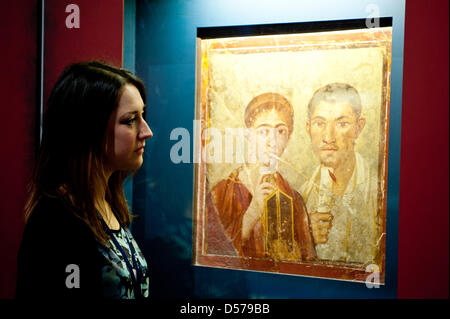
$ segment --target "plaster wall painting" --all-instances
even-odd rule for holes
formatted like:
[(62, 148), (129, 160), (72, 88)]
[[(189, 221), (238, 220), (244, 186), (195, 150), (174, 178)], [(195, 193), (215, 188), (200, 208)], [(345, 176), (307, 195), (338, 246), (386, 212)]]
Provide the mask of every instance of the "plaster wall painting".
[(194, 252), (193, 261), (194, 265), (278, 273), (364, 282), (368, 275), (368, 268), (379, 270), (380, 282), (384, 284), (385, 270), (387, 168), (392, 27), (277, 35), (206, 39), (197, 39), (196, 137), (196, 156), (194, 190)]

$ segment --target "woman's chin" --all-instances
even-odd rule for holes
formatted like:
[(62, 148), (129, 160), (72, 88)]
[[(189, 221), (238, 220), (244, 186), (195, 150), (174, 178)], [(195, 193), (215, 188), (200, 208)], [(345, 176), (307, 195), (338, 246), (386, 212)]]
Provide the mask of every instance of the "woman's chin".
[(130, 171), (131, 170), (137, 170), (141, 167), (143, 163), (143, 159), (141, 155), (140, 157), (136, 159), (132, 162), (128, 163), (127, 164), (123, 166), (122, 170)]

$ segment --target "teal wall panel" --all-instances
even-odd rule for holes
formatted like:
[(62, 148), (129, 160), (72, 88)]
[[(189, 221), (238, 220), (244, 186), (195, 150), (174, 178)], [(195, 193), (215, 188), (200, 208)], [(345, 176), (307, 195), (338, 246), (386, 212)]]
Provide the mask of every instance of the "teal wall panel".
[[(173, 0), (156, 1), (137, 1), (136, 6), (136, 40), (135, 63), (136, 72), (145, 82), (148, 94), (148, 107), (147, 120), (154, 133), (144, 153), (144, 165), (135, 177), (133, 184), (133, 211), (139, 215), (133, 230), (150, 264), (153, 297), (249, 298), (395, 298), (397, 286), (398, 207), (402, 82), (403, 65), (404, 1), (333, 1), (329, 0), (309, 1), (267, 1), (193, 0), (189, 1)], [(170, 159), (170, 150), (175, 142), (170, 140), (170, 133), (174, 128), (181, 127), (188, 129), (193, 140), (193, 123), (195, 112), (195, 63), (196, 33), (198, 27), (230, 26), (352, 19), (368, 17), (367, 9), (369, 4), (377, 4), (381, 17), (393, 17), (393, 34), (391, 99), (388, 182), (386, 285), (378, 289), (367, 289), (365, 284), (305, 277), (192, 266), (192, 226), (193, 164), (173, 164)]]

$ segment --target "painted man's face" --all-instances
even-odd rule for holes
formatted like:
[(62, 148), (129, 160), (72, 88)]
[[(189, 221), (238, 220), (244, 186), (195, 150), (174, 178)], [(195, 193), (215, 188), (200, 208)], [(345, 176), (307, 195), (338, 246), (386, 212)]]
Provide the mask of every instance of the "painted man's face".
[(307, 131), (311, 138), (313, 150), (316, 155), (320, 160), (323, 165), (336, 169), (345, 161), (353, 155), (355, 142), (365, 124), (365, 119), (359, 116), (359, 119), (349, 103), (343, 102), (330, 103), (325, 101), (320, 101), (313, 109), (310, 119), (306, 124)]

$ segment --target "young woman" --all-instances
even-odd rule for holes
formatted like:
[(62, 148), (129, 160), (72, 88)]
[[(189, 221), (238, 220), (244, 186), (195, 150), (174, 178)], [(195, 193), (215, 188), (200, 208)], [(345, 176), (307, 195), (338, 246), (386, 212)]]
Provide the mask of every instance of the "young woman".
[(44, 117), (42, 139), (25, 209), (26, 225), (18, 256), (18, 275), (16, 297), (21, 298), (106, 298), (129, 299), (148, 297), (149, 280), (146, 261), (129, 230), (132, 218), (123, 191), (122, 184), (126, 177), (133, 173), (142, 165), (145, 141), (154, 135), (144, 119), (146, 94), (143, 83), (129, 72), (100, 62), (85, 62), (71, 65), (65, 69), (58, 79), (50, 96)]
[[(293, 130), (294, 111), (288, 100), (283, 96), (277, 93), (268, 92), (254, 97), (246, 107), (244, 117), (247, 128), (255, 131), (256, 139), (248, 142), (257, 145), (258, 152), (263, 151), (255, 163), (246, 163), (232, 171), (228, 177), (218, 182), (207, 195), (206, 200), (207, 216), (206, 245), (208, 253), (265, 259), (297, 261), (311, 261), (316, 259), (316, 254), (308, 217), (306, 207), (300, 194), (292, 188), (288, 182), (277, 170), (277, 162), (284, 152)], [(273, 235), (274, 224), (263, 223), (262, 219), (266, 199), (276, 190), (281, 191), (285, 197), (291, 200), (291, 204), (281, 205), (281, 209), (291, 212), (291, 221), (277, 222), (280, 229), (279, 234)], [(277, 239), (278, 235), (282, 238)]]

